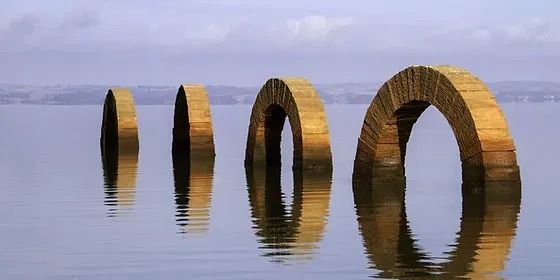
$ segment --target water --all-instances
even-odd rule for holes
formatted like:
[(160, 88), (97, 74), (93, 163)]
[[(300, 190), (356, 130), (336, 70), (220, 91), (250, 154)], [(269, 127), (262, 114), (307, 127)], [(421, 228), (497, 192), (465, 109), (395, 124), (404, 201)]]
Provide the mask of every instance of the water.
[[(407, 182), (388, 182), (396, 188), (376, 196), (360, 195), (355, 202), (351, 177), (356, 144), (366, 106), (327, 105), (334, 163), (333, 177), (295, 174), (290, 170), (291, 143), (283, 141), (283, 168), (279, 170), (244, 170), (243, 161), (250, 106), (212, 106), (217, 156), (215, 162), (200, 163), (188, 174), (180, 161), (174, 164), (170, 153), (173, 108), (169, 106), (139, 106), (140, 157), (101, 159), (99, 145), (102, 106), (1, 106), (0, 112), (0, 279), (152, 279), (157, 277), (209, 279), (279, 279), (302, 276), (325, 279), (342, 279), (439, 275), (443, 277), (461, 276), (518, 279), (555, 279), (560, 258), (560, 220), (556, 216), (560, 208), (556, 202), (559, 192), (556, 182), (559, 134), (556, 121), (560, 116), (560, 106), (553, 104), (508, 104), (503, 106), (517, 145), (523, 192), (520, 204), (461, 198), (461, 174), (457, 148), (451, 130), (437, 111), (429, 110), (421, 118), (413, 131), (406, 158)], [(394, 190), (405, 190), (405, 197)], [(370, 198), (383, 198), (381, 203)]]

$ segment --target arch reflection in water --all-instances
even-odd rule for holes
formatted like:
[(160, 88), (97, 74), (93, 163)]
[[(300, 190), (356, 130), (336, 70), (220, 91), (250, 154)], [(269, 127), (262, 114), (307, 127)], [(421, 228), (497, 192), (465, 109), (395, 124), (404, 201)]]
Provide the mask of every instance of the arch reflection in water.
[(115, 216), (121, 213), (122, 210), (128, 210), (134, 205), (135, 199), (136, 184), (138, 169), (138, 152), (119, 153), (117, 148), (109, 149), (106, 148), (102, 153), (102, 159), (105, 190), (105, 205), (109, 206), (108, 215), (111, 216)]
[(186, 234), (198, 234), (205, 233), (209, 227), (209, 220), (212, 192), (214, 164), (214, 158), (213, 154), (206, 157), (194, 157), (190, 158), (183, 153), (173, 153), (173, 168), (176, 211), (176, 222), (179, 227), (179, 233)]
[(420, 277), (439, 277), (443, 278), (464, 277), (476, 279), (500, 278), (499, 273), (503, 271), (515, 233), (521, 198), (520, 193), (520, 182), (493, 182), (490, 184), (507, 184), (507, 186), (497, 186), (508, 190), (507, 194), (491, 192), (469, 192), (477, 181), (463, 181), (463, 191), (462, 214), (459, 232), (450, 252), (446, 253), (446, 260), (442, 263), (431, 257), (418, 247), (411, 232), (406, 215), (405, 194), (406, 179), (402, 177), (378, 179), (372, 184), (367, 181), (353, 180), (354, 199), (361, 233), (366, 251), (372, 267), (381, 271), (376, 277), (389, 278)]
[(332, 175), (332, 171), (310, 171), (297, 169), (293, 171), (294, 181), (293, 199), (291, 209), (285, 205), (281, 188), (281, 168), (277, 166), (260, 167), (254, 166), (246, 166), (246, 172), (251, 212), (255, 229), (265, 256), (272, 257), (274, 261), (301, 260), (311, 258), (314, 250), (322, 238), (328, 218)]

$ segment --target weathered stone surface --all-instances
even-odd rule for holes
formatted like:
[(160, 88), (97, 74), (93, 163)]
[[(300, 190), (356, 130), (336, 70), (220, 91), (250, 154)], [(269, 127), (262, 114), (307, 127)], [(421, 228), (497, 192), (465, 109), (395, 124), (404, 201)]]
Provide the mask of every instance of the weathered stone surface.
[(106, 96), (104, 104), (102, 125), (101, 130), (101, 148), (103, 153), (107, 150), (115, 151), (120, 154), (125, 153), (138, 153), (139, 146), (138, 137), (138, 131), (134, 101), (132, 95), (128, 89), (120, 88), (114, 88), (109, 90)]
[[(469, 168), (463, 173), (471, 176), (477, 173), (481, 180), (502, 181), (519, 181), (520, 177), (515, 154), (515, 145), (510, 135), (506, 120), (492, 93), (482, 82), (464, 69), (446, 65), (442, 66), (412, 66), (400, 72), (387, 81), (380, 89), (370, 105), (365, 117), (356, 154), (354, 176), (392, 177), (401, 169), (404, 177), (404, 158), (406, 154), (406, 146), (413, 126), (417, 119), (428, 106), (433, 105), (444, 115), (451, 127), (456, 138), (464, 168)], [(386, 174), (377, 166), (392, 171)]]
[(292, 130), (294, 145), (294, 160), (293, 164), (295, 168), (310, 169), (332, 169), (332, 160), (329, 131), (322, 101), (310, 83), (304, 79), (298, 78), (291, 78), (277, 79), (273, 78), (267, 81), (260, 91), (254, 103), (250, 120), (247, 142), (245, 162), (248, 166), (257, 164), (276, 165), (281, 164), (280, 149), (281, 133), (287, 116)]
[(246, 166), (247, 183), (252, 217), (257, 236), (260, 237), (261, 248), (269, 251), (264, 255), (292, 257), (299, 259), (307, 259), (311, 257), (315, 248), (322, 239), (329, 213), (329, 207), (332, 177), (332, 170), (293, 170), (294, 182), (293, 200), (290, 208), (284, 203), (281, 184), (281, 166)]
[[(483, 187), (479, 186), (480, 182), (468, 180), (463, 182), (463, 202), (458, 237), (450, 252), (446, 253), (446, 259), (435, 263), (430, 261), (429, 253), (419, 247), (409, 226), (405, 201), (406, 178), (402, 177), (387, 177), (353, 181), (354, 201), (360, 230), (368, 257), (372, 266), (381, 272), (375, 277), (391, 279), (409, 278), (418, 279), (453, 279), (457, 278), (480, 279), (491, 279), (503, 270), (507, 260), (516, 229), (521, 200), (520, 182), (492, 182)], [(484, 192), (472, 191), (481, 189), (492, 190)], [(505, 194), (500, 191), (506, 190)]]
[(174, 154), (184, 153), (188, 157), (205, 157), (214, 156), (215, 154), (211, 113), (208, 96), (205, 88), (201, 85), (196, 85), (186, 84), (180, 86), (176, 98), (174, 113), (174, 121), (172, 150)]

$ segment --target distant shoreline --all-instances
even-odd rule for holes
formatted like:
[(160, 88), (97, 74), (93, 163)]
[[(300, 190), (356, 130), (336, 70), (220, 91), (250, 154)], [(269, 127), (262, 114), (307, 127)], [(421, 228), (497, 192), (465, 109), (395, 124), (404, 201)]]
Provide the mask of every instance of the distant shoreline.
[[(103, 106), (103, 103), (84, 103), (82, 104), (76, 103), (29, 103), (21, 102), (23, 103), (0, 103), (0, 107), (5, 106)], [(498, 104), (549, 104), (560, 104), (560, 101), (555, 101), (533, 102), (507, 102), (499, 101)], [(242, 103), (225, 104), (221, 103), (212, 103), (211, 101), (210, 105), (215, 106), (251, 106), (254, 104)], [(323, 103), (326, 105), (343, 105), (348, 106), (357, 105), (355, 106), (364, 105), (370, 105), (371, 101), (367, 103)], [(174, 104), (161, 103), (163, 104), (155, 103), (146, 104), (144, 103), (139, 103), (135, 106), (174, 106)]]
[[(6, 84), (0, 82), (0, 105), (102, 105), (107, 91), (111, 86), (101, 85), (75, 85), (41, 86)], [(523, 82), (518, 81), (514, 82), (497, 82), (488, 84), (489, 88), (495, 95), (498, 102), (503, 104), (508, 103), (560, 103), (560, 83), (554, 82), (535, 82), (529, 81)], [(381, 83), (341, 83), (337, 84), (318, 84), (314, 86), (325, 104), (350, 104), (363, 105), (370, 104)], [(252, 105), (260, 88), (254, 87), (216, 86), (210, 85), (206, 86), (211, 105)], [(143, 86), (128, 87), (132, 92), (137, 105), (174, 105), (177, 88), (170, 86)]]

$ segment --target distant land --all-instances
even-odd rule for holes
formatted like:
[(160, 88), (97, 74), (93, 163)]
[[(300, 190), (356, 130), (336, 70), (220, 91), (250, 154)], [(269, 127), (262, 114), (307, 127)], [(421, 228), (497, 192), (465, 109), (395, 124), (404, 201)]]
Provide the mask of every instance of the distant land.
[[(110, 85), (73, 85), (39, 86), (0, 83), (0, 104), (72, 105), (101, 105)], [(500, 103), (542, 103), (546, 102), (553, 103), (560, 102), (560, 82), (522, 81), (505, 81), (488, 84)], [(339, 83), (335, 84), (320, 84), (314, 85), (326, 104), (369, 104), (382, 83)], [(218, 86), (210, 85), (205, 87), (209, 93), (210, 103), (216, 105), (230, 105), (241, 104), (252, 105), (260, 88), (253, 87)], [(174, 103), (177, 90), (177, 86), (161, 86), (139, 85), (130, 88), (138, 105), (170, 105)]]

